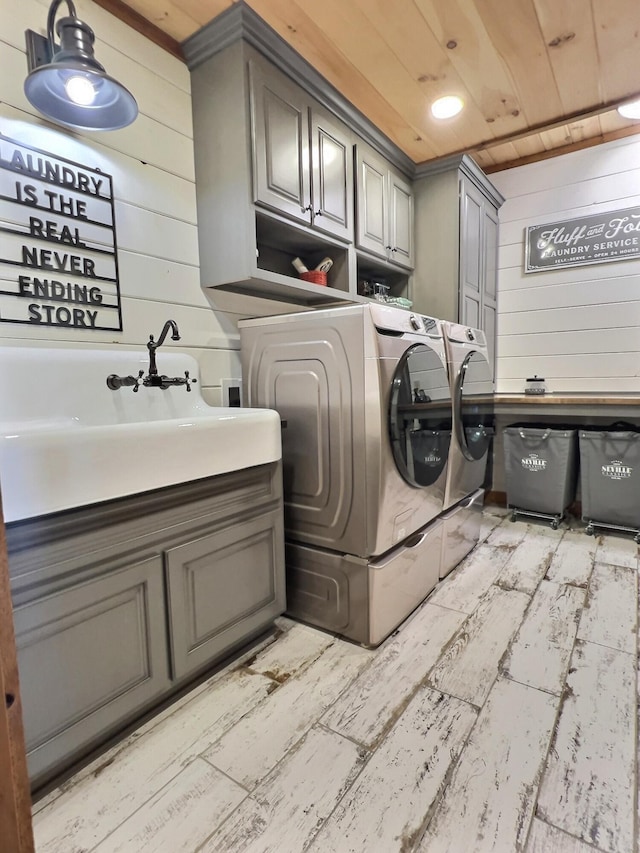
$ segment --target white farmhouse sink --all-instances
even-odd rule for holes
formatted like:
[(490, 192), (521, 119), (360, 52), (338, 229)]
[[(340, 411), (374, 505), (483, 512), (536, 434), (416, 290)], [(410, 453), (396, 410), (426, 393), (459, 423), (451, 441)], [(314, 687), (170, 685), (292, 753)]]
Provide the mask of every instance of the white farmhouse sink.
[[(147, 350), (0, 347), (0, 481), (5, 519), (8, 523), (272, 462), (281, 458), (280, 418), (276, 412), (268, 409), (224, 408), (211, 407), (203, 400), (198, 382), (189, 393), (183, 385), (165, 389), (140, 387), (135, 394), (130, 386), (112, 392), (105, 383), (109, 374), (137, 376), (139, 370), (149, 371)], [(199, 378), (197, 361), (189, 356), (172, 351), (171, 343), (156, 352), (158, 372), (170, 376), (183, 376), (186, 369), (192, 378)]]

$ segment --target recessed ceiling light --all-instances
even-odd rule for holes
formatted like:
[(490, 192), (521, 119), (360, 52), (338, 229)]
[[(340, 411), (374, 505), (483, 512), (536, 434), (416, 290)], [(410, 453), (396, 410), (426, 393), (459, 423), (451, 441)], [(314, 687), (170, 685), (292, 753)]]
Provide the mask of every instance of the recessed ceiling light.
[(630, 119), (640, 119), (640, 100), (637, 100), (620, 105), (617, 109), (618, 112), (622, 117)]
[(438, 119), (443, 119), (450, 118), (456, 115), (462, 110), (464, 103), (460, 97), (456, 96), (445, 96), (438, 99), (432, 103), (431, 108), (432, 115)]

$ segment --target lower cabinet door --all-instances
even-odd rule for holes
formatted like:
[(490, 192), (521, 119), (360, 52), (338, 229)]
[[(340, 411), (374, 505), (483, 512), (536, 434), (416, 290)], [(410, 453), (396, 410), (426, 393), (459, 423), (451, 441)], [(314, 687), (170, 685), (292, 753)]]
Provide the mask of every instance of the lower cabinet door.
[(18, 661), (29, 769), (32, 785), (64, 767), (97, 744), (169, 687), (168, 660), (161, 556), (156, 556), (17, 607), (14, 612)]
[(284, 546), (281, 511), (273, 511), (250, 521), (242, 521), (199, 539), (181, 545), (166, 551), (166, 561), (173, 668), (174, 678), (180, 679), (202, 669), (236, 645), (263, 629), (285, 610)]

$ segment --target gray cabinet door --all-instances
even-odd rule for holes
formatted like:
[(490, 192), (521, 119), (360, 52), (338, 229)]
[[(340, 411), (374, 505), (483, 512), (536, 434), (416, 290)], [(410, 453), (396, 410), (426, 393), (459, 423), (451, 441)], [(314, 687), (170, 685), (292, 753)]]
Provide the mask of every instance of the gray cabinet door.
[(374, 151), (362, 144), (357, 144), (356, 149), (357, 176), (356, 181), (356, 245), (369, 253), (403, 267), (412, 269), (414, 264), (414, 227), (413, 194), (411, 186), (403, 177), (389, 167), (388, 163)]
[(62, 591), (15, 608), (14, 614), (29, 769), (32, 783), (37, 782), (52, 768), (70, 760), (117, 727), (169, 687), (162, 567), (162, 559), (156, 556), (123, 568), (108, 567), (109, 574), (69, 587)]
[(273, 511), (249, 520), (241, 519), (209, 535), (166, 551), (166, 566), (173, 667), (174, 678), (179, 679), (204, 667), (223, 652), (260, 630), (285, 609), (283, 534), (281, 513)]
[(482, 290), (484, 283), (484, 260), (482, 228), (483, 228), (484, 200), (478, 189), (462, 177), (460, 183), (460, 262), (459, 285), (461, 324), (481, 329), (482, 317)]
[(414, 224), (413, 209), (413, 196), (410, 184), (394, 172), (389, 171), (389, 199), (390, 205), (389, 228), (390, 261), (412, 269), (414, 264), (413, 239)]
[(315, 227), (349, 242), (353, 242), (353, 168), (352, 145), (350, 134), (346, 128), (324, 111), (313, 109), (310, 116), (311, 132), (313, 223)]
[(482, 297), (483, 323), (482, 327), (486, 335), (491, 364), (495, 374), (496, 325), (497, 311), (497, 284), (498, 226), (498, 214), (494, 207), (485, 201), (483, 213), (483, 252), (484, 260), (483, 267), (484, 283)]
[(460, 282), (461, 322), (465, 325), (485, 330), (491, 365), (495, 366), (495, 347), (497, 304), (497, 276), (498, 220), (497, 210), (479, 190), (468, 180), (461, 178), (460, 183)]
[(250, 80), (254, 167), (254, 203), (268, 207), (307, 224), (311, 224), (312, 216), (310, 189), (309, 129), (308, 122), (308, 98), (303, 91), (275, 71), (268, 72), (256, 63), (250, 62)]
[(358, 145), (356, 158), (357, 164), (356, 197), (356, 242), (359, 247), (373, 254), (386, 259), (388, 255), (388, 181), (387, 177), (388, 167), (384, 160), (362, 145)]

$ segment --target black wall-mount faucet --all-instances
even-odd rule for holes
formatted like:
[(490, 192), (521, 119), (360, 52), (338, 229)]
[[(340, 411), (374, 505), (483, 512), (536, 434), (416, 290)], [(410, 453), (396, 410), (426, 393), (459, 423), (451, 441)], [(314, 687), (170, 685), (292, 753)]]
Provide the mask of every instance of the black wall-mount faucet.
[(143, 382), (144, 385), (154, 387), (162, 387), (162, 378), (158, 374), (156, 363), (155, 352), (164, 342), (164, 341), (170, 329), (172, 333), (171, 338), (175, 341), (181, 340), (177, 324), (174, 320), (167, 320), (164, 325), (157, 342), (154, 341), (154, 336), (150, 334), (147, 346), (150, 361), (149, 366), (149, 373)]
[(147, 376), (143, 378), (145, 372), (140, 370), (137, 378), (132, 376), (122, 377), (112, 374), (107, 377), (107, 386), (112, 390), (117, 390), (124, 386), (133, 386), (133, 391), (137, 393), (140, 383), (145, 387), (155, 387), (166, 389), (173, 385), (185, 385), (187, 392), (191, 391), (191, 384), (197, 383), (197, 379), (190, 379), (189, 371), (185, 371), (185, 377), (169, 377), (158, 374), (155, 352), (164, 342), (167, 335), (171, 329), (171, 339), (175, 341), (181, 340), (177, 324), (174, 320), (166, 320), (157, 342), (154, 340), (154, 336), (150, 334), (147, 346), (149, 354), (149, 371)]

